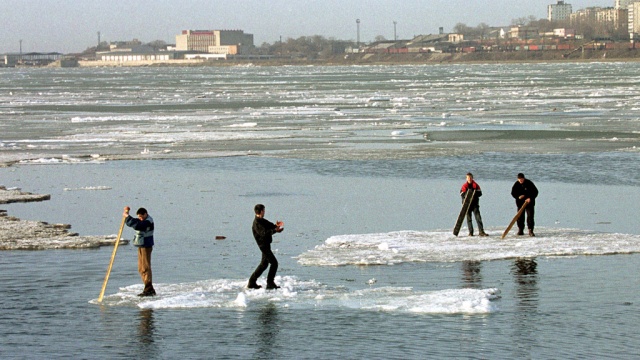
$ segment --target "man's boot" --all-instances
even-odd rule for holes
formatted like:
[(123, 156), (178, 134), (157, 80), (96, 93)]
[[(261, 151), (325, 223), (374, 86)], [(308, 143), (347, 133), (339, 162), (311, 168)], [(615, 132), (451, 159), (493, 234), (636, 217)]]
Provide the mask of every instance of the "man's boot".
[(149, 284), (145, 284), (145, 285), (144, 289), (142, 293), (138, 294), (138, 296), (143, 297), (151, 296), (155, 296), (156, 294), (155, 290), (150, 282)]

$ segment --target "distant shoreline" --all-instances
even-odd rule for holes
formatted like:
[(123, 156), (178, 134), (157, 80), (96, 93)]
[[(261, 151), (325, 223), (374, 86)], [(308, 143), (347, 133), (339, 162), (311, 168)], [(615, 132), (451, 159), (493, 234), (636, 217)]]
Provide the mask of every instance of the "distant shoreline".
[(634, 49), (617, 49), (613, 50), (590, 50), (583, 52), (577, 52), (566, 57), (562, 51), (524, 51), (500, 52), (448, 53), (423, 53), (389, 54), (377, 53), (343, 54), (324, 59), (298, 59), (284, 58), (260, 59), (199, 60), (140, 61), (130, 62), (79, 61), (79, 67), (165, 67), (182, 66), (189, 67), (212, 66), (337, 66), (364, 65), (424, 65), (447, 64), (485, 64), (508, 63), (530, 63), (551, 62), (555, 63), (564, 62), (568, 63), (583, 62), (635, 62), (640, 61), (640, 52)]

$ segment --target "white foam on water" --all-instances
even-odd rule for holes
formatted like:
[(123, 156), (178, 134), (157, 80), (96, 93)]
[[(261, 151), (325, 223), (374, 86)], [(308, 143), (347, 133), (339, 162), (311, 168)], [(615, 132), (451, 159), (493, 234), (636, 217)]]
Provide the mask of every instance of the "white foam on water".
[(36, 159), (26, 160), (22, 160), (18, 163), (24, 164), (28, 164), (26, 163), (33, 164), (58, 164), (63, 162), (63, 160), (59, 158), (40, 158)]
[(92, 155), (88, 158), (85, 157), (81, 158), (77, 158), (63, 155), (62, 157), (42, 158), (31, 159), (25, 160), (20, 160), (19, 163), (22, 164), (52, 165), (53, 164), (78, 164), (83, 163), (100, 164), (105, 162), (101, 159), (96, 155)]
[[(136, 295), (144, 289), (141, 284), (132, 285), (119, 289), (118, 293), (104, 296), (102, 304), (109, 306), (134, 306), (147, 309), (172, 309), (217, 308), (245, 309), (255, 304), (275, 303), (283, 307), (298, 309), (310, 309), (325, 308), (406, 313), (441, 314), (487, 314), (500, 310), (494, 300), (500, 299), (500, 291), (494, 288), (486, 289), (449, 289), (437, 291), (416, 291), (409, 287), (374, 286), (364, 289), (351, 290), (344, 287), (331, 287), (313, 280), (305, 281), (292, 276), (276, 276), (276, 282), (282, 287), (277, 290), (268, 290), (262, 289), (252, 290), (246, 289), (246, 280), (214, 279), (190, 283), (172, 284), (154, 284), (157, 296), (140, 298)], [(89, 303), (98, 304), (97, 299), (92, 299)], [(265, 285), (261, 279), (258, 283)]]
[(116, 132), (77, 134), (64, 138), (45, 140), (49, 142), (65, 143), (81, 143), (85, 142), (96, 143), (112, 142), (157, 143), (170, 143), (192, 141), (221, 141), (244, 140), (273, 139), (290, 137), (290, 135), (284, 134), (268, 134), (264, 132), (257, 132), (217, 131), (187, 131), (165, 132), (146, 132), (143, 134), (138, 131), (118, 131)]
[(92, 190), (111, 190), (112, 188), (113, 187), (105, 186), (86, 186), (88, 187), (72, 188), (65, 188), (62, 190), (67, 191), (73, 191)]
[(391, 265), (409, 262), (439, 262), (484, 261), (528, 257), (628, 254), (640, 252), (640, 235), (612, 233), (604, 233), (574, 229), (550, 228), (536, 228), (536, 237), (516, 236), (514, 231), (501, 240), (502, 231), (489, 231), (490, 237), (472, 237), (464, 236), (456, 237), (449, 231), (398, 231), (386, 233), (339, 235), (328, 238), (324, 243), (298, 256), (298, 262), (303, 265), (316, 266), (373, 265)]
[(284, 108), (274, 108), (264, 109), (260, 111), (254, 111), (249, 114), (254, 116), (277, 115), (277, 116), (294, 115), (306, 116), (313, 115), (330, 115), (335, 114), (340, 112), (336, 108), (330, 107), (288, 107)]
[(234, 128), (241, 128), (252, 127), (256, 127), (258, 123), (254, 122), (248, 122), (246, 123), (241, 123), (228, 125), (227, 127)]

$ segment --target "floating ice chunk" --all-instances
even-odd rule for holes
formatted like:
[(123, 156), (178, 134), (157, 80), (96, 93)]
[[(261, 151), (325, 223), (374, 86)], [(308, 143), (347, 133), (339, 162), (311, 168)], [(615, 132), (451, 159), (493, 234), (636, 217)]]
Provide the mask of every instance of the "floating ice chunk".
[(234, 304), (240, 307), (246, 307), (247, 305), (246, 298), (245, 294), (241, 292), (242, 293), (238, 293), (238, 295), (234, 302)]
[(253, 127), (254, 127), (258, 126), (256, 122), (248, 122), (246, 123), (241, 123), (228, 125), (228, 127), (233, 128)]
[[(213, 279), (189, 283), (169, 284), (154, 284), (158, 295), (150, 298), (140, 298), (135, 295), (143, 289), (141, 284), (132, 285), (119, 289), (118, 293), (105, 296), (101, 304), (108, 306), (134, 306), (154, 309), (227, 308), (244, 309), (271, 303), (284, 308), (317, 309), (319, 307), (340, 309), (344, 308), (366, 311), (378, 311), (404, 313), (437, 314), (485, 314), (500, 310), (493, 301), (499, 298), (500, 290), (494, 288), (486, 289), (447, 289), (435, 291), (416, 291), (408, 287), (376, 287), (368, 286), (363, 289), (349, 289), (343, 286), (333, 287), (312, 281), (304, 281), (292, 276), (277, 276), (275, 281), (287, 285), (275, 291), (262, 289), (245, 291), (246, 280)], [(372, 285), (377, 280), (371, 279), (367, 284)], [(96, 298), (89, 303), (98, 304)], [(296, 290), (288, 293), (289, 288)]]
[(72, 188), (66, 188), (62, 189), (65, 191), (69, 191), (88, 190), (111, 190), (112, 188), (113, 187), (105, 186), (86, 186), (88, 187)]
[(524, 257), (595, 255), (604, 255), (626, 253), (640, 253), (640, 235), (626, 234), (613, 234), (573, 229), (555, 228), (541, 228), (537, 232), (538, 237), (528, 238), (519, 238), (518, 242), (501, 240), (498, 233), (486, 238), (457, 238), (448, 231), (400, 231), (387, 233), (338, 235), (328, 238), (325, 243), (296, 257), (301, 265), (325, 266), (364, 265), (391, 265), (409, 262), (451, 262), (471, 260), (497, 260)]

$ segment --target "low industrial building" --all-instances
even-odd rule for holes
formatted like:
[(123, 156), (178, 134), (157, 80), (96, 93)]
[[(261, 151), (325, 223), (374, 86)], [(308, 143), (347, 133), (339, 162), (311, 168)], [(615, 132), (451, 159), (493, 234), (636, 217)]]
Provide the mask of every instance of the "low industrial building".
[(29, 53), (10, 53), (1, 55), (1, 65), (8, 67), (12, 67), (18, 65), (23, 65), (38, 66), (47, 65), (61, 59), (65, 56), (63, 54), (56, 52), (46, 53), (32, 52)]

